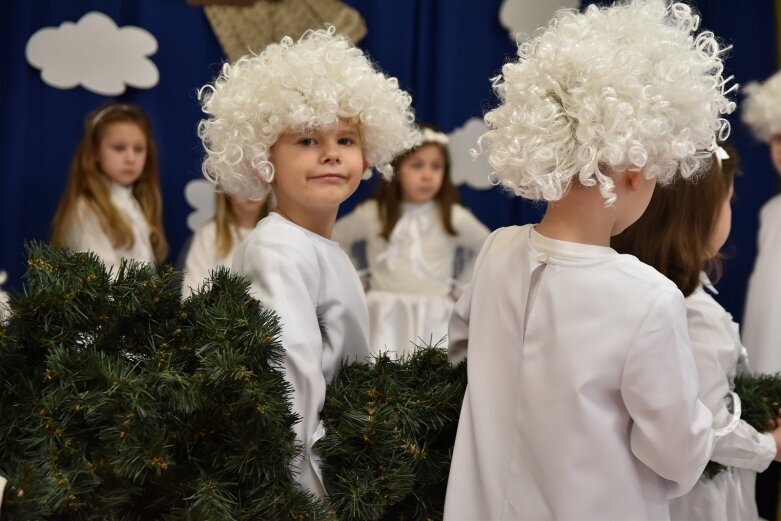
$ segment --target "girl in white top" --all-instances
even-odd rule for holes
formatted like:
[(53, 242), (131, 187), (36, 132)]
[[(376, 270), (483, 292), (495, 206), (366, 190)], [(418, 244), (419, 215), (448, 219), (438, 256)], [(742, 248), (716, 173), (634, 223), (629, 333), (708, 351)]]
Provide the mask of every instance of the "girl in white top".
[[(747, 356), (738, 336), (738, 327), (730, 315), (713, 297), (715, 290), (703, 269), (717, 267), (718, 253), (728, 237), (731, 225), (730, 199), (736, 162), (734, 152), (727, 153), (719, 149), (720, 158), (696, 184), (681, 179), (655, 192), (647, 210), (639, 220), (620, 235), (613, 238), (613, 246), (620, 252), (632, 254), (656, 269), (675, 283), (685, 296), (689, 332), (700, 381), (699, 399), (713, 412), (713, 428), (722, 428), (734, 420), (733, 411), (740, 411), (740, 400), (733, 392), (735, 375), (747, 370)], [(758, 519), (754, 490), (756, 473), (762, 471), (777, 457), (781, 438), (781, 428), (777, 427), (770, 433), (761, 434), (744, 421), (740, 419), (734, 431), (718, 439), (711, 460), (729, 467), (712, 478), (702, 477), (688, 494), (671, 500), (671, 519), (681, 521), (749, 521)]]
[(215, 217), (205, 223), (196, 231), (185, 260), (182, 294), (184, 298), (188, 297), (209, 277), (209, 273), (219, 267), (230, 267), (235, 251), (259, 220), (269, 214), (270, 202), (267, 194), (256, 200), (246, 200), (234, 195), (217, 192), (215, 196)]
[[(471, 276), (471, 263), (467, 263), (459, 274), (454, 274), (456, 254), (460, 247), (466, 259), (474, 258), (490, 231), (461, 204), (457, 191), (450, 179), (450, 162), (446, 135), (424, 126), (421, 145), (395, 159), (393, 165), (396, 175), (388, 182), (381, 181), (376, 198), (360, 205), (350, 214), (337, 221), (332, 237), (350, 254), (358, 241), (365, 241), (368, 267), (367, 298), (370, 322), (370, 347), (374, 355), (385, 350), (394, 357), (413, 351), (415, 343), (428, 343), (446, 348), (447, 326), (455, 299)], [(356, 267), (360, 269), (360, 259), (353, 258)]]
[(648, 0), (635, 0), (606, 7), (588, 6), (583, 14), (562, 10), (548, 27), (519, 45), (519, 61), (506, 64), (494, 84), (502, 104), (484, 116), (491, 129), (480, 141), (488, 144), (493, 176), (516, 195), (549, 202), (541, 224), (499, 229), (488, 238), (475, 263), (472, 282), (456, 304), (449, 330), (451, 360), (468, 355), (468, 382), (455, 443), (445, 504), (445, 520), (669, 520), (669, 499), (692, 489), (711, 455), (714, 435), (711, 412), (697, 400), (697, 375), (687, 331), (685, 302), (678, 288), (655, 270), (610, 248), (610, 239), (642, 215), (657, 183), (669, 183), (679, 170), (690, 176), (708, 163), (696, 151), (715, 147), (715, 131), (727, 125), (719, 117), (735, 107), (725, 96), (720, 49), (712, 33), (692, 34), (699, 21), (687, 5)]
[[(759, 220), (758, 249), (753, 272), (749, 281), (743, 324), (743, 339), (752, 361), (752, 366), (758, 371), (765, 373), (781, 372), (781, 304), (781, 278), (778, 267), (781, 262), (781, 195), (776, 195), (762, 207)], [(781, 71), (771, 77), (762, 84), (752, 83), (745, 87), (746, 96), (742, 108), (744, 122), (749, 125), (757, 139), (769, 144), (772, 163), (777, 173), (781, 175)]]
[(111, 104), (88, 115), (84, 132), (73, 157), (65, 190), (52, 224), (52, 243), (78, 251), (91, 251), (97, 254), (108, 268), (118, 266), (121, 258), (150, 262), (161, 261), (166, 257), (168, 248), (162, 226), (162, 208), (155, 146), (151, 136), (151, 125), (149, 119), (141, 109), (135, 106)]
[(259, 55), (249, 55), (223, 67), (222, 74), (202, 91), (203, 109), (210, 118), (200, 122), (199, 132), (207, 152), (203, 167), (205, 175), (227, 192), (254, 199), (272, 190), (278, 206), (255, 227), (235, 253), (232, 269), (250, 279), (252, 295), (277, 313), (281, 324), (285, 377), (291, 385), (293, 410), (302, 420), (293, 427), (303, 452), (293, 465), (297, 480), (304, 489), (321, 496), (326, 493), (313, 445), (324, 433), (320, 418), (327, 386), (343, 361), (368, 359), (368, 317), (362, 285), (347, 255), (330, 239), (339, 205), (353, 193), (370, 164), (389, 175), (391, 158), (416, 144), (420, 136), (414, 127), (409, 95), (398, 88), (396, 80), (377, 72), (363, 53), (332, 28), (308, 32), (296, 43), (290, 37), (269, 46)]

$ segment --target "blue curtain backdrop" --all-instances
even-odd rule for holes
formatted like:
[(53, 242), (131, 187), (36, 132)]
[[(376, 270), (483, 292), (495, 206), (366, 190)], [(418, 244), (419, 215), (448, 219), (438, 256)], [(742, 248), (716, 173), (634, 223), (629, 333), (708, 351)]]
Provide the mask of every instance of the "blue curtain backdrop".
[[(18, 289), (24, 268), (23, 242), (33, 239), (48, 240), (50, 222), (62, 191), (71, 154), (81, 134), (85, 113), (109, 99), (80, 88), (61, 90), (44, 85), (37, 70), (25, 63), (25, 44), (36, 30), (75, 21), (93, 9), (109, 15), (117, 24), (141, 26), (158, 38), (159, 50), (151, 57), (160, 71), (160, 83), (151, 90), (130, 89), (116, 100), (140, 104), (151, 116), (160, 153), (165, 228), (172, 247), (171, 260), (175, 259), (189, 235), (185, 222), (190, 209), (182, 194), (185, 183), (200, 176), (201, 149), (195, 130), (201, 115), (195, 91), (214, 77), (224, 57), (202, 10), (179, 0), (5, 0), (0, 29), (4, 94), (0, 99), (3, 121), (0, 127), (0, 268), (9, 271), (8, 287)], [(482, 114), (496, 102), (488, 80), (499, 72), (503, 62), (513, 57), (516, 48), (497, 18), (501, 0), (347, 0), (366, 20), (369, 33), (360, 44), (386, 72), (399, 78), (401, 86), (412, 93), (419, 120), (434, 123), (447, 132)], [(742, 156), (744, 175), (737, 180), (732, 235), (724, 279), (719, 284), (721, 302), (737, 317), (741, 317), (746, 284), (753, 264), (759, 207), (775, 193), (776, 179), (766, 146), (754, 142), (736, 115), (732, 115), (733, 139)], [(694, 4), (702, 14), (704, 26), (735, 46), (726, 64), (739, 83), (764, 79), (777, 69), (774, 3), (769, 0), (737, 3), (714, 0), (700, 0)], [(491, 228), (537, 221), (543, 206), (516, 200), (495, 190), (484, 192), (461, 187), (464, 202)], [(373, 182), (365, 183), (341, 210), (347, 212), (372, 192)]]

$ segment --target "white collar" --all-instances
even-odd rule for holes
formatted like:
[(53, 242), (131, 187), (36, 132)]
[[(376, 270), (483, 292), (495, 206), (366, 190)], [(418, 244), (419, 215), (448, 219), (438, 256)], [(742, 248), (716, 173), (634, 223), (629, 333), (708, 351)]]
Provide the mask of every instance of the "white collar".
[(550, 238), (539, 233), (534, 226), (530, 226), (529, 242), (534, 249), (543, 254), (550, 256), (573, 260), (598, 260), (617, 255), (619, 255), (613, 248), (602, 246), (564, 241)]

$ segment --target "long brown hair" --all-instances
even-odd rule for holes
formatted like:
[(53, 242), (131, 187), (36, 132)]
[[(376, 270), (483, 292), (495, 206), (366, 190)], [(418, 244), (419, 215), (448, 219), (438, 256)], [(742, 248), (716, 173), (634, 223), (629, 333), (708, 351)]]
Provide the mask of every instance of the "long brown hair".
[[(215, 238), (217, 251), (220, 256), (226, 256), (231, 250), (233, 246), (233, 238), (231, 232), (231, 226), (238, 227), (238, 222), (234, 213), (232, 203), (229, 196), (222, 192), (216, 192), (215, 218), (216, 232)], [(269, 214), (271, 207), (271, 195), (269, 194), (264, 203), (259, 210), (257, 218), (258, 221)]]
[(611, 244), (617, 251), (634, 255), (643, 262), (653, 267), (675, 283), (685, 296), (690, 295), (700, 285), (700, 273), (704, 268), (716, 279), (721, 273), (720, 255), (710, 251), (710, 242), (723, 204), (728, 196), (738, 164), (737, 152), (731, 147), (724, 146), (729, 155), (729, 159), (723, 159), (720, 164), (714, 157), (710, 169), (693, 181), (678, 178), (668, 186), (660, 186), (655, 189), (648, 208), (638, 221), (611, 240)]
[[(412, 154), (424, 146), (431, 145), (436, 146), (442, 154), (445, 162), (442, 184), (434, 199), (437, 204), (442, 224), (447, 233), (454, 236), (459, 235), (452, 223), (452, 214), (451, 209), (454, 204), (461, 204), (461, 198), (452, 182), (450, 174), (451, 162), (449, 151), (446, 145), (438, 142), (430, 141), (424, 141), (421, 145), (408, 151), (401, 155), (396, 157), (392, 163), (394, 174), (390, 182), (381, 179), (375, 196), (378, 206), (379, 217), (382, 224), (381, 236), (388, 240), (396, 224), (400, 218), (403, 196), (399, 173), (402, 164), (410, 158)], [(429, 125), (420, 125), (421, 130), (426, 128), (438, 132), (439, 130)]]
[(133, 186), (133, 194), (140, 205), (150, 228), (150, 241), (157, 261), (163, 260), (167, 255), (168, 247), (162, 224), (162, 205), (159, 184), (156, 148), (152, 139), (150, 120), (140, 108), (129, 105), (110, 104), (95, 110), (88, 115), (83, 136), (78, 144), (71, 163), (65, 190), (52, 223), (52, 243), (63, 244), (69, 223), (76, 217), (77, 200), (81, 197), (98, 218), (101, 227), (116, 248), (128, 248), (133, 246), (134, 240), (131, 228), (111, 202), (105, 176), (100, 170), (97, 152), (108, 127), (115, 123), (133, 123), (146, 135), (146, 158), (142, 173)]

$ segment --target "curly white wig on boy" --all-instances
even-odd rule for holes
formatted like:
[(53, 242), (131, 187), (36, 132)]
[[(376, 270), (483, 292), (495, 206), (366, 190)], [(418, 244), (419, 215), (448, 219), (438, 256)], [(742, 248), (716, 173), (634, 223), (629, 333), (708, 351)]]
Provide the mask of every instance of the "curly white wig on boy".
[(269, 45), (261, 54), (242, 57), (233, 64), (225, 64), (216, 80), (201, 89), (202, 110), (209, 116), (199, 123), (198, 133), (204, 145), (206, 155), (202, 168), (204, 175), (227, 193), (238, 193), (247, 198), (258, 198), (268, 192), (275, 171), (269, 153), (278, 136), (285, 131), (324, 128), (334, 125), (342, 118), (357, 122), (361, 134), (363, 150), (367, 162), (388, 177), (393, 173), (390, 163), (395, 156), (419, 143), (420, 135), (415, 128), (410, 96), (399, 88), (396, 78), (388, 77), (377, 71), (367, 57), (344, 36), (336, 35), (333, 26), (321, 30), (309, 31), (296, 42), (286, 36), (280, 43)]
[(573, 10), (559, 11), (547, 28), (540, 29), (533, 38), (519, 44), (518, 61), (504, 64), (501, 75), (492, 80), (502, 105), (484, 115), (490, 130), (479, 139), (490, 145), (489, 162), (499, 183), (517, 195), (536, 200), (559, 201), (575, 176), (583, 186), (597, 186), (608, 204), (615, 202), (614, 185), (609, 173), (640, 169), (648, 179), (655, 177), (663, 184), (672, 180), (678, 171), (686, 178), (706, 167), (717, 139), (724, 140), (729, 133), (729, 123), (720, 115), (734, 111), (735, 104), (726, 96), (738, 86), (725, 87), (732, 78), (722, 78), (724, 50), (710, 31), (694, 35), (700, 20), (688, 5), (661, 0), (636, 0), (607, 8), (590, 5), (583, 14)]
[(743, 89), (745, 97), (742, 106), (742, 120), (749, 126), (756, 137), (763, 142), (769, 143), (774, 135), (781, 134), (781, 72), (777, 72), (763, 83), (751, 82)]

